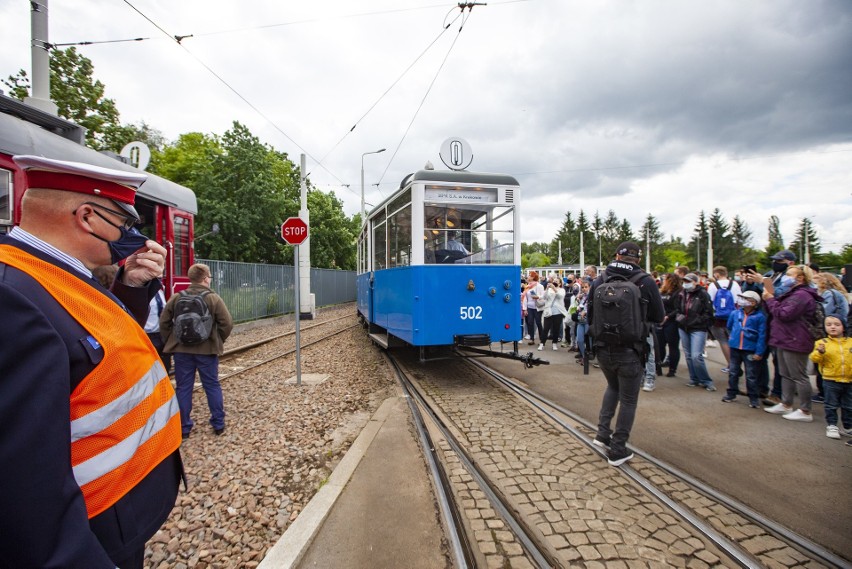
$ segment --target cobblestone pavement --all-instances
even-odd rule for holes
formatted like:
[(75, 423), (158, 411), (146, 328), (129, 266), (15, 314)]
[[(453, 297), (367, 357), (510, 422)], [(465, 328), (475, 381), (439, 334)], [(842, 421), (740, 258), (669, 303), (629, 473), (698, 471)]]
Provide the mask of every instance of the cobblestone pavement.
[[(468, 365), (443, 363), (416, 367), (409, 370), (446, 417), (460, 443), (468, 449), (469, 455), (523, 519), (534, 535), (563, 567), (728, 567), (736, 564), (662, 503), (629, 480), (616, 468), (610, 467), (602, 457), (507, 392), (477, 377)], [(768, 567), (818, 567), (797, 551), (645, 461), (635, 458), (631, 465), (730, 538), (736, 539)], [(466, 521), (488, 567), (531, 567), (517, 542), (451, 452), (443, 449)]]

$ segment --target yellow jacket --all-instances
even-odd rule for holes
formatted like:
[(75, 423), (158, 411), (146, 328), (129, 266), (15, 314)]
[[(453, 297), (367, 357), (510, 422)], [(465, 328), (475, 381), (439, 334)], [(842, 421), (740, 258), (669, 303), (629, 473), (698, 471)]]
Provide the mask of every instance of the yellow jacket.
[[(814, 349), (810, 355), (810, 359), (817, 364), (824, 379), (844, 383), (852, 383), (852, 338), (841, 337), (839, 338), (827, 338), (816, 341)], [(821, 354), (816, 348), (820, 344), (825, 344), (825, 353)]]

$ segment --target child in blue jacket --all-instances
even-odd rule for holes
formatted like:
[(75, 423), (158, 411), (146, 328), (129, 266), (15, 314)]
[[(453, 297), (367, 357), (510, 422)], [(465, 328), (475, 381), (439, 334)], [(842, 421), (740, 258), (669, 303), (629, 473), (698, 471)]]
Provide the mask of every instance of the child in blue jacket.
[(735, 400), (739, 390), (739, 377), (741, 373), (740, 367), (743, 363), (745, 368), (747, 395), (748, 394), (750, 408), (759, 409), (759, 389), (758, 384), (759, 362), (766, 350), (767, 322), (765, 315), (758, 308), (760, 301), (760, 297), (755, 291), (748, 291), (738, 295), (738, 301), (741, 307), (729, 315), (727, 322), (727, 328), (730, 334), (729, 345), (731, 355), (729, 369), (729, 381), (726, 395), (722, 398), (722, 402), (731, 402)]

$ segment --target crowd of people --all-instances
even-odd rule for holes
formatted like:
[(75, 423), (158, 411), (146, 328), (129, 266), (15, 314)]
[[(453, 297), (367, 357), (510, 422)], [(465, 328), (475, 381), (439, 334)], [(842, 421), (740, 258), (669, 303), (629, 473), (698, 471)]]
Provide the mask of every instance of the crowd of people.
[[(814, 265), (797, 264), (797, 256), (787, 249), (772, 255), (772, 270), (762, 274), (753, 266), (742, 266), (731, 276), (725, 266), (714, 267), (711, 274), (696, 272), (683, 265), (671, 273), (650, 275), (656, 284), (665, 311), (661, 321), (651, 323), (643, 364), (642, 391), (653, 392), (658, 376), (688, 378), (684, 385), (713, 392), (717, 389), (705, 363), (707, 346), (718, 347), (725, 361), (722, 371), (727, 377), (722, 403), (732, 403), (743, 395), (752, 409), (762, 409), (790, 421), (813, 422), (814, 403), (823, 406), (827, 437), (852, 436), (852, 340), (848, 336), (852, 316), (850, 292), (837, 276)], [(609, 266), (599, 274), (594, 266), (586, 267), (582, 276), (541, 276), (533, 270), (522, 283), (522, 319), (528, 344), (544, 351), (550, 340), (551, 350), (566, 349), (576, 353), (577, 364), (587, 356), (595, 367), (600, 367), (599, 353), (588, 322), (594, 282), (603, 282)]]

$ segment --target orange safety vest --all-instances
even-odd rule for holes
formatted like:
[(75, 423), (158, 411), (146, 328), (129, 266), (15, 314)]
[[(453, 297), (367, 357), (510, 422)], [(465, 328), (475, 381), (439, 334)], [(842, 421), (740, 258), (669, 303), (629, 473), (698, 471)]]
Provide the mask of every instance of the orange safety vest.
[(74, 476), (83, 493), (89, 518), (93, 518), (115, 504), (160, 463), (181, 445), (181, 429), (177, 399), (161, 360), (141, 327), (115, 302), (72, 274), (12, 246), (0, 245), (0, 262), (17, 268), (37, 280), (77, 322), (81, 323), (104, 349), (104, 358), (81, 382), (70, 396), (71, 443), (71, 461)]

